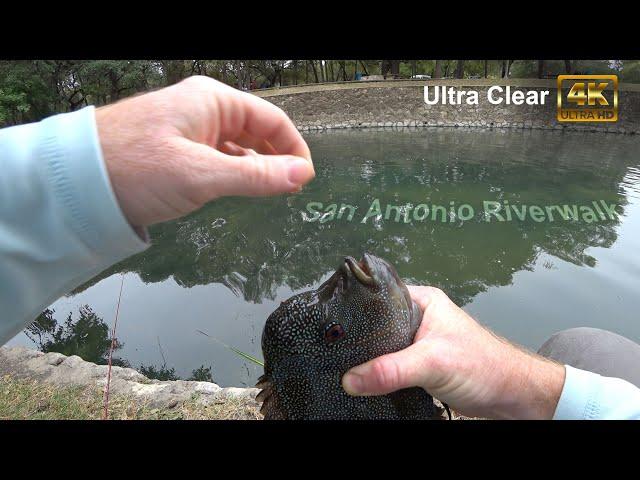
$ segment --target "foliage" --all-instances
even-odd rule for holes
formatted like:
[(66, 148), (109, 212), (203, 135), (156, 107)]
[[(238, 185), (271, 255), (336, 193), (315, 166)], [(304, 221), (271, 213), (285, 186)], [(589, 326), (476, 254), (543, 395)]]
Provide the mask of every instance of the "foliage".
[(211, 367), (206, 367), (203, 365), (192, 371), (192, 373), (188, 380), (195, 381), (213, 382), (212, 370)]
[(142, 365), (139, 366), (138, 371), (148, 378), (153, 379), (164, 381), (171, 380), (179, 380), (180, 378), (176, 375), (175, 368), (169, 368), (165, 365), (158, 367), (151, 365), (148, 366)]
[[(107, 325), (87, 304), (79, 308), (77, 319), (70, 313), (61, 325), (54, 317), (55, 310), (47, 308), (23, 331), (27, 336), (37, 347), (42, 352), (57, 352), (68, 356), (77, 355), (84, 360), (98, 364), (107, 364), (111, 341), (109, 329)], [(138, 369), (142, 374), (151, 379), (164, 380), (180, 380), (174, 368), (167, 367), (163, 352), (159, 344), (160, 352), (163, 358), (163, 363), (160, 367), (140, 365)], [(192, 371), (190, 380), (205, 381), (213, 381), (211, 368), (203, 365)], [(112, 365), (124, 367), (131, 367), (130, 361), (115, 356), (112, 360)], [(124, 344), (116, 339), (114, 346), (114, 352), (122, 348)]]
[(640, 83), (640, 61), (625, 61), (623, 64), (621, 73), (622, 81), (636, 83)]
[[(108, 327), (102, 318), (98, 317), (87, 304), (79, 308), (79, 317), (75, 320), (71, 312), (61, 325), (54, 317), (55, 310), (47, 309), (37, 317), (35, 321), (25, 329), (25, 333), (38, 347), (42, 352), (57, 352), (68, 356), (77, 355), (87, 361), (99, 364), (106, 364), (111, 346), (111, 340)], [(119, 359), (114, 359), (113, 364), (124, 366), (128, 365), (126, 361)], [(124, 345), (116, 339), (114, 346), (114, 351), (121, 349)]]

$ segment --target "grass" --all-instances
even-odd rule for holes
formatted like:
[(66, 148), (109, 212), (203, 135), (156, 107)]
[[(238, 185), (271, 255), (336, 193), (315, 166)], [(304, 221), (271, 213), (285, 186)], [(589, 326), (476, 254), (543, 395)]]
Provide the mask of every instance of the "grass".
[[(100, 387), (58, 386), (34, 380), (16, 379), (10, 376), (0, 377), (0, 420), (101, 420), (103, 412), (103, 393)], [(156, 408), (131, 396), (117, 395), (111, 394), (109, 406), (109, 418), (115, 420), (258, 420), (263, 417), (255, 403), (242, 399), (226, 399), (206, 404), (199, 402), (196, 396), (171, 408)], [(470, 420), (474, 419), (452, 412), (454, 420)]]
[[(0, 419), (59, 420), (97, 420), (102, 418), (103, 408), (102, 388), (97, 387), (55, 386), (51, 384), (30, 380), (16, 379), (9, 376), (0, 377)], [(146, 403), (132, 397), (120, 395), (111, 395), (109, 406), (109, 418), (117, 420), (214, 420), (261, 419), (257, 406), (247, 400), (227, 399), (205, 405), (199, 402), (195, 396), (187, 401), (178, 404), (172, 408), (154, 408)]]

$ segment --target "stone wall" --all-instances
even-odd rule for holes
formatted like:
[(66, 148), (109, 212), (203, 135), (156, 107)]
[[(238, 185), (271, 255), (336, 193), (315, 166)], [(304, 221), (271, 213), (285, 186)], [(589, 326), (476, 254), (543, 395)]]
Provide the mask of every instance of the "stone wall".
[[(609, 123), (561, 123), (556, 120), (556, 81), (529, 79), (505, 81), (489, 80), (457, 80), (354, 82), (300, 86), (253, 92), (282, 108), (293, 120), (299, 130), (305, 131), (329, 128), (401, 127), (444, 126), (522, 128), (581, 130), (632, 134), (640, 133), (640, 85), (621, 83), (619, 91), (619, 121)], [(511, 86), (511, 90), (550, 90), (544, 105), (491, 105), (486, 98), (487, 91), (492, 85)], [(479, 105), (441, 105), (427, 105), (424, 101), (424, 85), (435, 86), (452, 86), (459, 90), (477, 90), (479, 94)]]
[[(178, 403), (197, 397), (197, 401), (203, 404), (230, 399), (242, 399), (258, 407), (255, 398), (259, 390), (255, 388), (223, 387), (211, 382), (189, 381), (162, 381), (148, 378), (133, 369), (112, 366), (110, 390), (113, 394), (128, 395), (145, 402), (154, 407), (171, 408)], [(25, 378), (62, 386), (97, 386), (104, 389), (108, 367), (85, 361), (77, 356), (66, 356), (56, 352), (45, 353), (23, 347), (0, 347), (0, 376), (7, 375), (17, 378)]]

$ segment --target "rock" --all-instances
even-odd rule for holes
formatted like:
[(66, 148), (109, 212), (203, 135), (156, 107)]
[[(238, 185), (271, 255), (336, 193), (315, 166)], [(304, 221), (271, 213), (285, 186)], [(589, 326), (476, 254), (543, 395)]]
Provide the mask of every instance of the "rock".
[(52, 352), (45, 354), (44, 358), (47, 364), (49, 365), (56, 366), (63, 362), (66, 358), (66, 356), (56, 352)]
[[(195, 381), (162, 381), (150, 379), (133, 369), (113, 366), (111, 372), (110, 391), (115, 394), (129, 395), (146, 402), (153, 407), (164, 407), (173, 408), (181, 402), (187, 401), (195, 396), (202, 403), (233, 398), (240, 398), (254, 400), (259, 390), (255, 388), (221, 387), (215, 383)], [(102, 387), (106, 385), (108, 366), (87, 362), (76, 356), (68, 356), (58, 353), (44, 353), (22, 347), (0, 347), (0, 375), (10, 375), (20, 378), (29, 378), (48, 383), (61, 385), (96, 386)]]

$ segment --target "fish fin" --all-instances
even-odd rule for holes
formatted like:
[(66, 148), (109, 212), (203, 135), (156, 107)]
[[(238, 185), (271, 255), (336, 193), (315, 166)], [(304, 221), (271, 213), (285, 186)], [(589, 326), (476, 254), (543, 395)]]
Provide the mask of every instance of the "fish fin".
[(262, 390), (257, 394), (256, 399), (257, 402), (262, 402), (260, 412), (264, 417), (265, 420), (285, 420), (287, 418), (283, 411), (279, 406), (278, 397), (273, 386), (270, 376), (264, 373), (258, 380), (256, 387)]
[(264, 388), (271, 384), (271, 382), (269, 378), (266, 374), (263, 374), (263, 375), (259, 377), (257, 382), (255, 386), (257, 388), (263, 389)]

